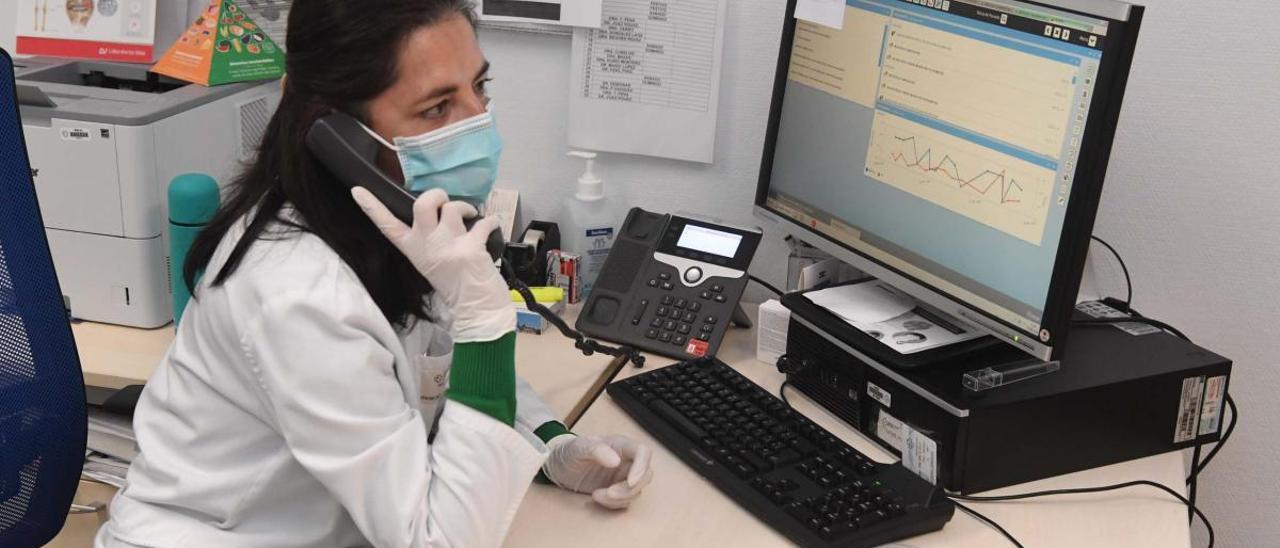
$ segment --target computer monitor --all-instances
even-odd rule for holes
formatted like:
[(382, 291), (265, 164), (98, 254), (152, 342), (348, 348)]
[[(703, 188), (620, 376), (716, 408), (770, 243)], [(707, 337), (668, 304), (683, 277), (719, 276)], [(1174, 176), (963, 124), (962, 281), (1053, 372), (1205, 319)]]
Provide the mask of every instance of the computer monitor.
[(1045, 360), (1057, 359), (1065, 342), (1079, 286), (1143, 8), (1110, 0), (846, 0), (842, 29), (790, 18), (797, 1), (790, 0), (756, 200), (756, 212), (787, 232), (891, 284), (918, 299)]

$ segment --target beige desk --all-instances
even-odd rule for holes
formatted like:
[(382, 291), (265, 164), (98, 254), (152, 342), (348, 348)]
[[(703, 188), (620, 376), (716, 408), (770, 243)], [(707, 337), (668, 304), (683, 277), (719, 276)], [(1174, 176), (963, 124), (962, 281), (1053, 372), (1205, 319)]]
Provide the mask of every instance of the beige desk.
[[(174, 337), (173, 326), (152, 330), (143, 330), (84, 322), (72, 325), (87, 385), (112, 388), (144, 383), (151, 375), (164, 356)], [(563, 416), (570, 411), (609, 362), (608, 356), (585, 357), (557, 332), (549, 332), (542, 335), (520, 334), (517, 345), (517, 373), (534, 387), (555, 412)], [(568, 319), (572, 325), (576, 311), (571, 309)]]
[[(621, 513), (598, 509), (587, 497), (536, 484), (521, 507), (506, 543), (507, 547), (574, 546), (785, 546), (786, 540), (746, 512), (666, 451), (604, 396), (574, 429), (581, 433), (629, 435), (655, 446), (655, 479), (635, 506)], [(975, 508), (1002, 524), (1028, 546), (1137, 546), (1188, 547), (1191, 541), (1184, 506), (1153, 490), (1137, 488), (1121, 492), (1042, 499), (1027, 502), (975, 504)], [(145, 382), (161, 359), (173, 337), (173, 328), (145, 331), (85, 323), (74, 327), (87, 384), (114, 387)], [(517, 346), (517, 368), (558, 414), (567, 414), (609, 361), (605, 356), (584, 357), (556, 333), (520, 336)], [(1002, 493), (1107, 484), (1142, 478), (1179, 488), (1182, 484), (1183, 454), (1172, 453), (1005, 489)], [(1008, 545), (1001, 536), (972, 518), (959, 512), (941, 532), (906, 540), (901, 545), (997, 547)], [(772, 366), (754, 360), (754, 331), (734, 329), (722, 348), (720, 358), (774, 393), (783, 379)], [(892, 457), (796, 392), (788, 393), (795, 407), (858, 449), (885, 463)], [(49, 546), (75, 548), (88, 546), (99, 521), (93, 516), (72, 516), (62, 534)], [(104, 501), (111, 491), (83, 484), (77, 502)], [(651, 356), (646, 370), (669, 364), (671, 360)], [(625, 378), (638, 372), (629, 366), (621, 375)]]
[[(579, 433), (602, 434), (617, 433), (643, 440), (657, 448), (654, 459), (655, 479), (635, 505), (623, 513), (598, 509), (589, 499), (547, 486), (535, 485), (522, 506), (505, 544), (510, 548), (547, 546), (572, 547), (627, 546), (697, 547), (710, 546), (786, 546), (788, 541), (744, 510), (676, 458), (636, 424), (606, 396), (596, 403), (574, 429)], [(1186, 507), (1151, 488), (1135, 488), (1119, 492), (1040, 499), (1035, 501), (976, 504), (970, 506), (1001, 524), (1028, 547), (1120, 546), (1189, 547), (1190, 539)], [(1008, 488), (990, 494), (1019, 493), (1069, 487), (1097, 486), (1144, 478), (1181, 490), (1183, 479), (1183, 454), (1167, 454)], [(959, 511), (942, 531), (901, 541), (902, 546), (1002, 547), (1011, 545), (995, 531)], [(733, 330), (720, 351), (721, 359), (775, 394), (783, 379), (773, 366), (755, 360), (754, 331)], [(793, 406), (859, 450), (882, 462), (894, 462), (891, 456), (797, 392), (787, 392)], [(653, 358), (647, 369), (669, 364), (672, 360)], [(629, 367), (620, 378), (637, 373)]]

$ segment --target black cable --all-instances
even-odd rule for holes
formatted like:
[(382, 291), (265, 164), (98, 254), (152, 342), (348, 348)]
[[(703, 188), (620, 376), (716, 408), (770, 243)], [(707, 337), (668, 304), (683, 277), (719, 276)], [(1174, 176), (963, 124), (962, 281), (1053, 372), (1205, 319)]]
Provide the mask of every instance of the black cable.
[(1124, 302), (1125, 307), (1121, 312), (1127, 312), (1132, 304), (1133, 294), (1133, 286), (1129, 271), (1126, 264), (1117, 250), (1104, 240), (1095, 235), (1091, 238), (1101, 244), (1113, 254), (1121, 267), (1125, 278), (1127, 289), (1127, 296)]
[(753, 281), (768, 290), (774, 293), (780, 297), (784, 295), (784, 292), (781, 291), (776, 287), (761, 279), (756, 276), (748, 274), (749, 280)]
[(1237, 408), (1231, 396), (1227, 394), (1226, 401), (1231, 413), (1231, 418), (1226, 429), (1218, 442), (1212, 450), (1205, 456), (1204, 460), (1197, 465), (1193, 462), (1193, 467), (1192, 474), (1198, 474), (1204, 470), (1210, 462), (1227, 442), (1235, 428), (1237, 420)]
[(602, 344), (597, 341), (590, 339), (568, 326), (566, 322), (547, 307), (537, 302), (535, 297), (524, 282), (517, 277), (509, 263), (504, 261), (502, 267), (503, 274), (509, 286), (520, 294), (529, 310), (533, 311), (549, 321), (566, 337), (574, 340), (576, 348), (587, 356), (599, 353), (615, 357), (625, 357), (638, 368), (644, 366), (645, 358), (636, 348), (628, 346), (614, 347)]
[(982, 521), (1002, 534), (1015, 546), (1019, 548), (1025, 548), (1014, 536), (993, 520), (967, 506), (953, 500), (953, 503), (964, 512), (969, 514), (979, 520)]
[(790, 381), (785, 379), (779, 389), (779, 395), (782, 400), (788, 407), (792, 407), (786, 395), (786, 390), (790, 385)]
[(1198, 443), (1194, 446), (1191, 463), (1191, 472), (1186, 482), (1188, 489), (1188, 497), (1191, 506), (1188, 506), (1188, 523), (1194, 522), (1194, 514), (1190, 509), (1195, 503), (1197, 495), (1199, 473), (1195, 470), (1199, 461), (1202, 448), (1202, 444)]
[(1208, 535), (1210, 548), (1214, 545), (1215, 539), (1214, 530), (1207, 516), (1188, 499), (1167, 486), (1147, 480), (1137, 480), (1108, 486), (1050, 490), (1030, 493), (999, 496), (979, 496), (951, 495), (951, 499), (974, 502), (995, 502), (1019, 500), (1049, 496), (1093, 493), (1118, 490), (1143, 485), (1154, 487), (1161, 490), (1174, 497), (1189, 507), (1196, 516), (1205, 524)]
[(1074, 321), (1073, 325), (1082, 325), (1086, 326), (1097, 325), (1110, 325), (1124, 323), (1137, 323), (1151, 325), (1164, 330), (1190, 343), (1190, 339), (1180, 331), (1166, 323), (1154, 319), (1143, 317), (1126, 317), (1124, 318), (1100, 318)]

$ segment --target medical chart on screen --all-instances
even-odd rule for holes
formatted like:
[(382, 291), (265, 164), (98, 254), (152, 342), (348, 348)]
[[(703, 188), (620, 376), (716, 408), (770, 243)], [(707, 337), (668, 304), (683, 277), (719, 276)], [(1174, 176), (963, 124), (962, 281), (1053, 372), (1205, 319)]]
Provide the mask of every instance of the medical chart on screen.
[(569, 128), (569, 145), (574, 148), (645, 155), (706, 163), (713, 162), (715, 144), (727, 0), (604, 0), (602, 25), (598, 30), (577, 29), (574, 34), (571, 73)]

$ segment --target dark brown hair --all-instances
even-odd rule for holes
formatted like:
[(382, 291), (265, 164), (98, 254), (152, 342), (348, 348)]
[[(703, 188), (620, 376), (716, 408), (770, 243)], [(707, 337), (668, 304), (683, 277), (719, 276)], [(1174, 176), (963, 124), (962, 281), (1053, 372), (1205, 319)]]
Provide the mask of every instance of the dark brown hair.
[[(289, 18), (287, 45), (287, 79), (280, 104), (269, 125), (254, 160), (238, 175), (217, 215), (193, 243), (184, 266), (184, 280), (192, 291), (222, 239), (239, 220), (248, 216), (248, 228), (211, 283), (219, 286), (234, 274), (253, 242), (270, 236), (263, 233), (274, 221), (315, 235), (328, 244), (357, 275), (386, 318), (395, 325), (406, 325), (414, 319), (427, 317), (426, 298), (432, 288), (372, 224), (351, 199), (348, 188), (337, 180), (306, 150), (305, 135), (316, 120), (339, 109), (362, 118), (367, 103), (396, 83), (400, 49), (414, 31), (458, 15), (475, 22), (470, 0), (294, 0)], [(292, 206), (302, 222), (296, 223), (280, 215), (286, 203)]]

